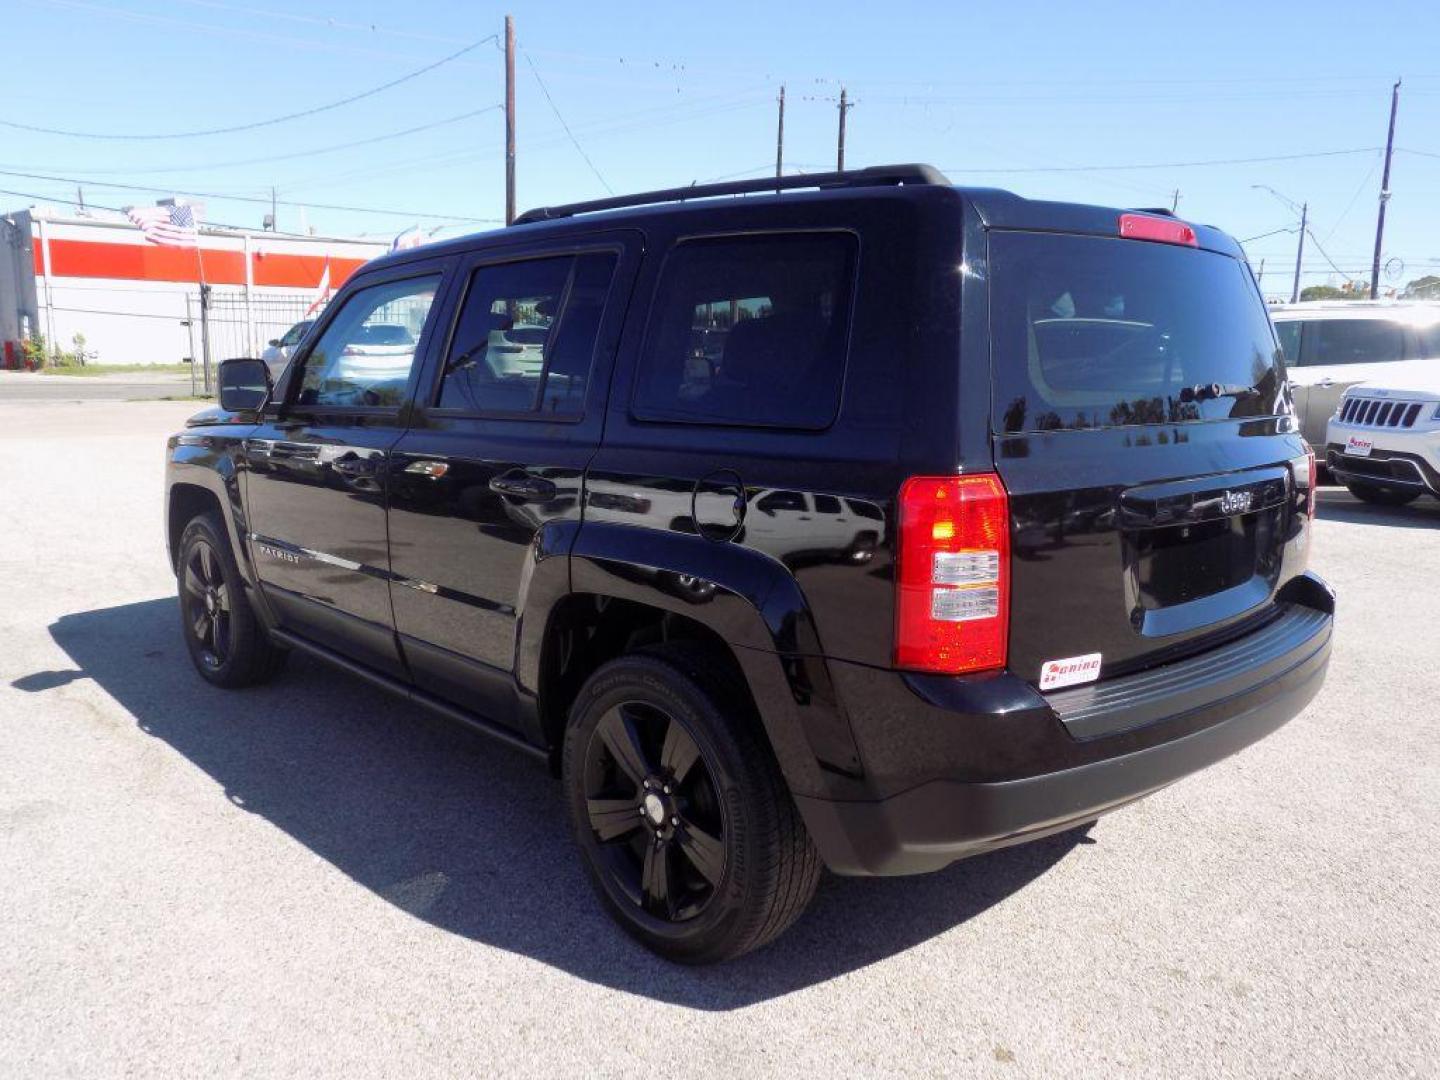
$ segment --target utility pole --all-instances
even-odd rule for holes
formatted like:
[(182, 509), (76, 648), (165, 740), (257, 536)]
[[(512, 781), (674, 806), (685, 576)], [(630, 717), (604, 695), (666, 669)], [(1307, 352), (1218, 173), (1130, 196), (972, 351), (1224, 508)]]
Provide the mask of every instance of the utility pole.
[(513, 17), (506, 15), (504, 24), (505, 28), (505, 116), (506, 138), (506, 208), (505, 219), (507, 225), (513, 223), (516, 213), (515, 168), (516, 151), (515, 146), (515, 38)]
[(1291, 303), (1298, 303), (1301, 285), (1301, 271), (1303, 259), (1304, 245), (1308, 219), (1308, 202), (1302, 204), (1302, 209), (1294, 279), (1292, 291)]
[(1263, 279), (1265, 268), (1265, 258), (1262, 257), (1257, 274), (1257, 285), (1263, 284)]
[(775, 174), (777, 181), (781, 179), (783, 172), (783, 153), (785, 106), (785, 85), (781, 84), (778, 97), (777, 149), (776, 154), (776, 169)]
[(1171, 209), (1174, 214), (1178, 209), (1178, 203), (1180, 199), (1180, 191), (1178, 188), (1173, 191), (1172, 205)]
[(83, 188), (77, 185), (77, 191), (78, 209), (81, 214), (85, 214), (86, 210), (83, 193)]
[(846, 121), (848, 109), (853, 107), (853, 103), (847, 102), (847, 90), (842, 86), (839, 105), (839, 121), (837, 151), (837, 171), (841, 172), (845, 171), (845, 155)]
[(1371, 300), (1378, 298), (1379, 277), (1387, 202), (1390, 198), (1390, 178), (1394, 136), (1398, 104), (1398, 94), (1402, 80), (1397, 79), (1393, 87), (1379, 206), (1370, 291)]
[(271, 191), (272, 210), (271, 217), (271, 231), (278, 231), (277, 200), (276, 188), (272, 184)]

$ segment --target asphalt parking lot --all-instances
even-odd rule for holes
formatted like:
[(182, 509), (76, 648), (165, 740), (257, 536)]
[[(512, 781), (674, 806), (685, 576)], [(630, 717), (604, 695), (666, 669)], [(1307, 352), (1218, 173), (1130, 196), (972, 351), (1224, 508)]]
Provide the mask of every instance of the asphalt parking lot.
[(1329, 683), (1311, 708), (1269, 740), (1089, 829), (973, 860), (919, 880), (826, 880), (810, 913), (774, 947), (722, 968), (687, 971), (659, 961), (615, 932), (591, 897), (563, 827), (559, 788), (536, 765), (302, 660), (270, 687), (232, 695), (211, 689), (191, 671), (181, 639), (161, 528), (163, 436), (198, 407), (193, 403), (36, 403), (0, 400), (0, 912), (0, 1075), (786, 1075), (990, 1073), (999, 1076), (1435, 1076), (1440, 1064), (1440, 744), (1435, 732), (1440, 648), (1440, 500), (1393, 511), (1366, 506), (1339, 489), (1324, 490), (1312, 564), (1340, 590), (1341, 610)]

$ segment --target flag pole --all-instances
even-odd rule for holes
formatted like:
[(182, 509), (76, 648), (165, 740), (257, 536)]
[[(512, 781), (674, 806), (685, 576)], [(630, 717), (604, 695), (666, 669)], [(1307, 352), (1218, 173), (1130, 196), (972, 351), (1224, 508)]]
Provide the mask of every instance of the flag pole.
[(198, 215), (194, 220), (197, 269), (197, 279), (200, 297), (203, 373), (203, 391), (208, 397), (212, 392), (211, 365), (211, 348), (209, 322), (209, 297), (210, 287), (206, 282), (203, 263), (201, 225)]

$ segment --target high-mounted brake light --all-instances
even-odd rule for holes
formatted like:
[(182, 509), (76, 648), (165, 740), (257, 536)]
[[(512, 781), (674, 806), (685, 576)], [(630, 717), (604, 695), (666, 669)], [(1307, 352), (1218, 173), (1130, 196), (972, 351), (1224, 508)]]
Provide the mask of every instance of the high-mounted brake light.
[(1181, 221), (1146, 214), (1122, 213), (1119, 219), (1119, 235), (1123, 238), (1169, 243), (1198, 247), (1198, 237), (1193, 227)]
[(900, 490), (895, 664), (902, 668), (957, 674), (1004, 667), (1007, 657), (1010, 575), (1008, 495), (995, 473), (944, 477), (917, 477), (907, 480)]

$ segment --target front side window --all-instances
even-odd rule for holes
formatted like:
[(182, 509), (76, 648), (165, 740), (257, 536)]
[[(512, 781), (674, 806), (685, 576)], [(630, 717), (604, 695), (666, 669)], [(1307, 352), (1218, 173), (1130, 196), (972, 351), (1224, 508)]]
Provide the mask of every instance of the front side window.
[(1404, 346), (1401, 326), (1397, 323), (1382, 319), (1327, 319), (1310, 321), (1306, 327), (1301, 363), (1305, 366), (1339, 365), (1397, 361), (1404, 359)]
[(1115, 238), (1018, 232), (996, 234), (991, 241), (994, 400), (996, 429), (1008, 432), (1161, 424), (1275, 415), (1289, 410), (1282, 359), (1267, 313), (1246, 266), (1232, 257), (1193, 248)]
[(478, 268), (472, 276), (447, 353), (438, 407), (474, 413), (541, 413), (577, 416), (582, 410), (598, 332), (616, 262), (614, 253), (604, 252), (497, 264)]
[(857, 249), (856, 238), (847, 234), (794, 234), (694, 240), (677, 245), (662, 270), (633, 401), (635, 415), (641, 419), (741, 426), (773, 426), (815, 430), (828, 426), (837, 414), (843, 382)]
[(296, 403), (308, 406), (366, 407), (391, 407), (403, 404), (419, 343), (441, 279), (438, 274), (369, 286), (351, 295), (305, 359)]

